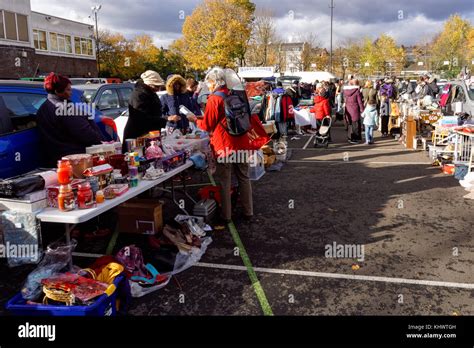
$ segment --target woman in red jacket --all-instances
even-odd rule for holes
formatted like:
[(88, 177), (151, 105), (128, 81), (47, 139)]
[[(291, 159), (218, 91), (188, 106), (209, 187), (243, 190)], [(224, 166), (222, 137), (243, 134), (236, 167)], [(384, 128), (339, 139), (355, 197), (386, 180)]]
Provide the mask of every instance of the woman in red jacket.
[(206, 82), (210, 92), (212, 93), (208, 98), (204, 116), (200, 118), (193, 116), (188, 117), (189, 120), (196, 123), (199, 128), (210, 133), (210, 143), (217, 163), (216, 178), (222, 188), (222, 210), (221, 214), (222, 222), (230, 222), (232, 217), (231, 196), (231, 177), (233, 172), (237, 178), (239, 183), (240, 197), (243, 208), (243, 218), (249, 222), (253, 216), (253, 210), (252, 189), (249, 177), (249, 162), (244, 160), (238, 161), (231, 160), (233, 154), (237, 154), (241, 151), (250, 150), (249, 145), (248, 135), (238, 136), (231, 136), (227, 131), (227, 124), (224, 99), (220, 96), (215, 94), (215, 92), (221, 92), (228, 95), (230, 92), (226, 84), (226, 76), (224, 70), (216, 67), (209, 72), (206, 78)]
[(327, 92), (324, 88), (321, 83), (318, 83), (316, 87), (315, 93), (314, 104), (314, 111), (316, 119), (317, 131), (321, 127), (322, 121), (326, 116), (331, 116), (331, 109), (329, 100), (327, 96)]

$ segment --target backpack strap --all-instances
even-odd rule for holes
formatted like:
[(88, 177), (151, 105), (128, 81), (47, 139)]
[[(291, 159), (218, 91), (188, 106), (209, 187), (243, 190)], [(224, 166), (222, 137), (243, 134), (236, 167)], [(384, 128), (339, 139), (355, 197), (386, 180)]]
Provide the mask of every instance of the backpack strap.
[[(216, 91), (212, 94), (221, 97), (224, 101), (224, 103), (227, 96), (227, 94), (223, 92), (219, 91)], [(226, 127), (222, 124), (223, 120), (227, 117), (227, 110), (225, 110), (225, 113), (224, 118), (220, 119), (218, 122), (218, 124), (214, 130), (220, 125), (227, 131)]]

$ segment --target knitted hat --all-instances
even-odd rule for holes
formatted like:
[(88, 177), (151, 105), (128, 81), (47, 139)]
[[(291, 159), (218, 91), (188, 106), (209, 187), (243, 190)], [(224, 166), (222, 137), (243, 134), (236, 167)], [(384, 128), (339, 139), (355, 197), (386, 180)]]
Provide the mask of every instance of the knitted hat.
[(147, 71), (141, 75), (141, 78), (146, 85), (153, 86), (164, 86), (165, 84), (159, 73), (156, 72), (151, 70)]

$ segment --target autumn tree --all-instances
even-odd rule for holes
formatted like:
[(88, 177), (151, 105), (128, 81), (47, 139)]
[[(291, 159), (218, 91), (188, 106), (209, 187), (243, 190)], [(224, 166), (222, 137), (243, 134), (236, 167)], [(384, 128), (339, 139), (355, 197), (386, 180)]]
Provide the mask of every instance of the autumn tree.
[(144, 71), (143, 61), (135, 49), (135, 44), (133, 40), (126, 39), (122, 34), (103, 31), (101, 33), (100, 47), (101, 57), (100, 63), (102, 76), (107, 76), (118, 77), (124, 79), (134, 78)]
[(245, 59), (246, 65), (255, 66), (263, 66), (276, 65), (277, 56), (275, 50), (278, 49), (278, 41), (276, 33), (276, 27), (274, 19), (274, 12), (270, 9), (259, 9), (256, 13), (253, 22), (253, 28), (246, 52)]
[(204, 2), (197, 7), (190, 16), (187, 17), (183, 26), (183, 41), (181, 45), (184, 57), (189, 66), (195, 70), (204, 71), (209, 67), (215, 65), (226, 67), (235, 67), (238, 60), (243, 61), (246, 52), (247, 44), (251, 34), (251, 25), (253, 18), (254, 5), (249, 0), (204, 0)]
[(472, 30), (472, 26), (469, 21), (456, 14), (451, 16), (445, 23), (443, 30), (440, 34), (436, 36), (431, 48), (432, 54), (432, 65), (434, 70), (439, 72), (444, 71), (449, 78), (457, 75), (461, 69), (467, 62), (467, 58), (469, 54), (468, 39), (469, 34)]

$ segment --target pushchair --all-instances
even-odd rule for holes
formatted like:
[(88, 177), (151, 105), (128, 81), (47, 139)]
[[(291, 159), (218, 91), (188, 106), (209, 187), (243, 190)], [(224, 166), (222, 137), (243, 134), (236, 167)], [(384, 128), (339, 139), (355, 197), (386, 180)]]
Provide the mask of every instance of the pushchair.
[(330, 136), (330, 132), (332, 124), (332, 119), (330, 116), (326, 116), (321, 122), (321, 125), (318, 130), (315, 136), (314, 142), (314, 146), (315, 148), (319, 147), (323, 147), (327, 148), (329, 145)]

